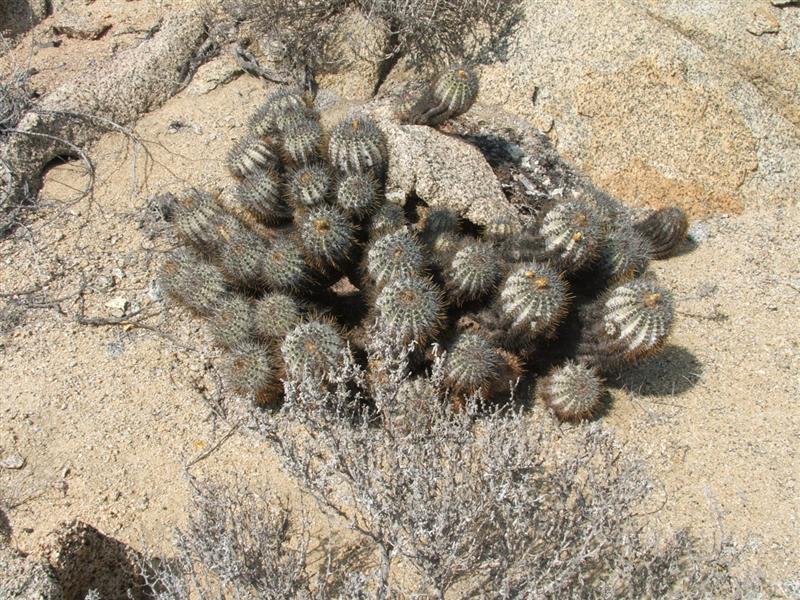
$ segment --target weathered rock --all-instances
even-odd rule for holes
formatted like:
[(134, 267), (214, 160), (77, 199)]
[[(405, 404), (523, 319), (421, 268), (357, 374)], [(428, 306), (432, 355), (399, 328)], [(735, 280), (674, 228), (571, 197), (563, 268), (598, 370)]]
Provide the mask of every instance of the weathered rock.
[(62, 589), (51, 568), (45, 563), (24, 555), (10, 547), (0, 544), (0, 598), (20, 600), (63, 600)]
[(43, 20), (49, 13), (50, 3), (46, 0), (4, 0), (0, 5), (0, 33), (15, 35), (23, 32), (33, 27)]
[(346, 98), (356, 100), (367, 100), (371, 98), (379, 82), (380, 74), (380, 62), (384, 55), (387, 41), (386, 32), (381, 30), (357, 11), (348, 11), (341, 19), (334, 38), (337, 42), (335, 52), (341, 63), (336, 73), (324, 74), (319, 77), (319, 85)]
[(96, 40), (103, 36), (111, 27), (110, 22), (99, 19), (66, 11), (58, 15), (53, 25), (53, 32), (64, 35), (70, 38)]
[(143, 563), (141, 557), (131, 548), (125, 544), (104, 534), (90, 525), (76, 520), (62, 525), (51, 534), (43, 546), (43, 553), (52, 567), (63, 589), (64, 597), (68, 599), (83, 599), (90, 590), (96, 590), (101, 598), (130, 598), (134, 600), (144, 600), (144, 581), (136, 565)]
[(507, 202), (499, 183), (487, 161), (475, 147), (455, 137), (447, 136), (432, 128), (424, 126), (400, 125), (384, 119), (380, 124), (387, 137), (389, 160), (386, 188), (386, 199), (403, 205), (410, 194), (415, 194), (430, 206), (447, 206), (474, 223), (493, 229), (499, 226), (515, 229), (521, 226), (515, 209)]
[[(483, 68), (479, 103), (509, 110), (548, 132), (559, 152), (580, 167), (600, 187), (633, 204), (655, 206), (678, 204), (694, 215), (717, 211), (736, 212), (748, 201), (783, 201), (800, 196), (800, 178), (789, 174), (800, 172), (800, 40), (800, 11), (774, 8), (754, 0), (735, 3), (719, 0), (686, 3), (681, 0), (602, 0), (592, 3), (558, 0), (546, 3), (527, 1), (527, 14), (509, 61)], [(778, 33), (756, 37), (747, 31), (757, 18), (767, 19)]]

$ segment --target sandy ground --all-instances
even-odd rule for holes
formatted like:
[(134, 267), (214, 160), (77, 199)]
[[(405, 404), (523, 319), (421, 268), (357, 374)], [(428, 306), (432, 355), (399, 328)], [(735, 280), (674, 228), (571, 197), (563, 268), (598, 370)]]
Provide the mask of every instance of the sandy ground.
[[(0, 468), (0, 491), (14, 529), (14, 544), (32, 551), (59, 522), (77, 517), (135, 546), (169, 549), (172, 529), (184, 522), (189, 492), (185, 466), (208, 450), (215, 450), (188, 469), (193, 475), (225, 481), (246, 480), (289, 494), (293, 490), (268, 448), (238, 431), (225, 438), (232, 424), (213, 417), (218, 378), (213, 350), (199, 321), (163, 305), (153, 284), (167, 241), (145, 207), (153, 194), (185, 187), (228, 185), (222, 162), (229, 145), (242, 134), (246, 114), (265, 96), (262, 86), (245, 76), (206, 93), (201, 78), (159, 110), (143, 117), (134, 129), (139, 142), (119, 134), (105, 136), (91, 151), (97, 167), (94, 195), (81, 196), (87, 177), (77, 162), (50, 171), (39, 208), (0, 248), (0, 459), (22, 458), (23, 468)], [(614, 404), (605, 419), (626, 444), (642, 452), (658, 481), (658, 510), (648, 517), (656, 528), (688, 526), (710, 546), (728, 536), (745, 547), (745, 565), (778, 582), (797, 579), (800, 568), (799, 514), (800, 382), (800, 209), (799, 205), (762, 206), (755, 200), (739, 217), (711, 216), (694, 226), (703, 240), (693, 249), (654, 268), (677, 297), (679, 314), (670, 346), (659, 359), (615, 381)], [(78, 324), (75, 315), (104, 318), (117, 316), (114, 299), (138, 325), (98, 326)], [(9, 292), (36, 290), (11, 299)], [(79, 42), (66, 44), (80, 52)]]

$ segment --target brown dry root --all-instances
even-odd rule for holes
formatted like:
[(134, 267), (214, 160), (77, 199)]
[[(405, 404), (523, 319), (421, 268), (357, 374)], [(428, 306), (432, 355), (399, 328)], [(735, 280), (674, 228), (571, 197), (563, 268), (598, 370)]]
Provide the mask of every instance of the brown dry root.
[(166, 19), (160, 30), (154, 37), (111, 61), (87, 72), (49, 94), (33, 109), (23, 116), (15, 129), (8, 132), (8, 140), (0, 146), (0, 238), (12, 228), (20, 208), (30, 204), (40, 188), (43, 169), (53, 160), (60, 157), (78, 157), (85, 147), (104, 132), (135, 121), (138, 116), (162, 104), (182, 88), (202, 62), (213, 54), (213, 45), (208, 39), (206, 24), (208, 12), (198, 10), (181, 13)]

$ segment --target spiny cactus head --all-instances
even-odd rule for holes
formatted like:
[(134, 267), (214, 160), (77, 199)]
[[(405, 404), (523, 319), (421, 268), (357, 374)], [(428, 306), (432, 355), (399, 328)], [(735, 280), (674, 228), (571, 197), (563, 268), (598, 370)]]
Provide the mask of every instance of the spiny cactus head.
[(408, 230), (402, 229), (379, 238), (372, 244), (367, 253), (367, 272), (379, 287), (394, 279), (408, 275), (421, 273), (425, 265), (424, 255), (420, 243)]
[(365, 173), (350, 173), (340, 179), (337, 187), (336, 198), (337, 205), (353, 219), (362, 219), (372, 214), (380, 203), (378, 180), (370, 171)]
[(235, 206), (263, 224), (272, 225), (283, 222), (291, 217), (291, 210), (283, 198), (282, 194), (281, 177), (277, 172), (271, 169), (267, 169), (246, 177), (236, 186), (234, 194)]
[(340, 122), (331, 132), (329, 142), (329, 154), (330, 162), (340, 171), (346, 173), (372, 171), (379, 172), (384, 169), (387, 155), (385, 138), (383, 133), (373, 120), (363, 115), (353, 115)]
[(280, 162), (279, 147), (277, 138), (261, 138), (250, 135), (238, 141), (228, 154), (227, 164), (231, 173), (238, 178), (243, 178), (249, 175), (254, 175), (267, 168), (278, 166)]
[(284, 153), (288, 162), (297, 165), (304, 165), (309, 164), (319, 159), (322, 140), (322, 130), (319, 123), (315, 120), (306, 118), (282, 130), (282, 140)]
[(212, 255), (218, 243), (216, 237), (215, 226), (222, 209), (214, 196), (208, 193), (195, 190), (191, 190), (179, 199), (174, 216), (174, 224), (178, 235), (181, 240), (190, 244), (201, 253), (207, 255)]
[(555, 368), (544, 378), (537, 383), (537, 394), (556, 415), (561, 421), (578, 421), (593, 417), (602, 406), (603, 386), (601, 379), (595, 370), (582, 364), (571, 361)]
[(619, 347), (627, 360), (635, 361), (658, 352), (664, 344), (672, 326), (674, 315), (674, 305), (672, 296), (668, 291), (657, 284), (653, 277), (641, 277), (629, 282), (619, 285), (608, 293), (603, 302), (602, 321), (607, 338), (614, 341), (615, 345)]
[(304, 258), (302, 250), (299, 244), (289, 237), (278, 237), (266, 249), (263, 271), (263, 279), (267, 286), (274, 290), (284, 292), (300, 292), (309, 280), (309, 270)]
[(345, 344), (341, 336), (331, 324), (316, 319), (296, 326), (287, 334), (281, 346), (281, 351), (289, 376), (298, 380), (304, 373), (316, 378), (323, 378), (336, 369), (340, 363)]
[(686, 238), (688, 227), (688, 220), (685, 212), (677, 207), (659, 209), (641, 221), (635, 224), (635, 228), (647, 239), (652, 248), (652, 256), (656, 259), (665, 259), (673, 255)]
[(404, 211), (402, 207), (392, 202), (384, 202), (370, 218), (369, 230), (371, 239), (376, 240), (383, 236), (401, 229), (405, 228), (407, 223)]
[(180, 251), (168, 258), (163, 267), (160, 283), (163, 289), (167, 295), (175, 301), (185, 306), (197, 315), (208, 316), (212, 314), (217, 306), (228, 298), (229, 294), (223, 275), (213, 264), (203, 261), (201, 257), (186, 251)]
[(486, 394), (495, 381), (500, 375), (504, 361), (498, 350), (491, 345), (486, 338), (479, 333), (468, 332), (459, 335), (450, 348), (446, 356), (444, 365), (446, 383), (457, 394), (471, 395), (477, 393)]
[(217, 305), (209, 323), (212, 336), (218, 345), (225, 348), (231, 348), (242, 342), (250, 340), (253, 335), (253, 306), (246, 298), (236, 295), (231, 295), (223, 302)]
[(267, 294), (255, 302), (254, 309), (254, 331), (257, 337), (265, 341), (271, 340), (282, 339), (297, 325), (301, 322), (303, 315), (303, 309), (300, 303), (293, 297), (286, 294), (276, 292)]
[(431, 280), (412, 274), (394, 278), (379, 294), (375, 303), (378, 313), (377, 328), (392, 337), (400, 339), (403, 344), (415, 343), (422, 344), (433, 338), (441, 328), (444, 311), (444, 305), (441, 292)]
[(306, 209), (325, 203), (332, 189), (333, 179), (327, 169), (322, 164), (311, 164), (297, 169), (290, 175), (288, 183), (288, 200), (295, 208)]
[(500, 293), (501, 309), (511, 329), (532, 337), (552, 332), (566, 313), (570, 297), (567, 286), (560, 274), (545, 263), (530, 262), (518, 267), (506, 280)]
[(552, 257), (567, 271), (574, 272), (591, 263), (599, 254), (603, 237), (598, 218), (589, 203), (579, 198), (575, 198), (553, 205), (543, 216), (539, 233), (543, 239), (545, 251)]
[(445, 274), (448, 290), (453, 296), (456, 302), (460, 304), (485, 298), (492, 294), (500, 279), (502, 271), (501, 260), (493, 248), (487, 244), (476, 242), (465, 246), (454, 255), (450, 267)]
[(473, 104), (478, 95), (479, 83), (477, 74), (470, 68), (463, 65), (456, 65), (445, 70), (434, 80), (420, 99), (403, 115), (403, 119), (413, 124), (436, 126), (451, 118), (458, 116), (466, 112)]
[(263, 407), (274, 406), (280, 398), (283, 389), (281, 381), (282, 369), (281, 363), (269, 346), (255, 341), (241, 341), (229, 350), (225, 358), (225, 372), (228, 385), (238, 394), (252, 397), (256, 406)]
[(602, 270), (607, 274), (611, 281), (616, 283), (628, 281), (644, 274), (648, 267), (652, 249), (648, 241), (634, 229), (628, 226), (615, 227), (609, 231), (602, 247), (600, 261)]
[(242, 289), (261, 289), (264, 285), (264, 263), (267, 257), (265, 243), (247, 228), (239, 227), (223, 237), (226, 242), (222, 245), (217, 258), (220, 269), (231, 284)]
[(417, 225), (417, 227), (425, 238), (432, 238), (443, 233), (458, 233), (459, 229), (459, 218), (457, 213), (450, 209), (443, 207), (432, 207), (423, 209), (422, 217)]
[(330, 266), (335, 266), (345, 261), (353, 248), (354, 238), (353, 226), (343, 212), (336, 206), (323, 205), (312, 208), (299, 225), (300, 235), (306, 255), (310, 263), (319, 267)]
[(465, 65), (455, 65), (450, 67), (438, 76), (432, 87), (432, 94), (437, 101), (447, 107), (450, 118), (460, 115), (468, 111), (476, 100), (479, 89), (479, 79), (476, 72), (471, 68)]
[(293, 112), (303, 112), (308, 109), (308, 104), (302, 92), (298, 89), (283, 87), (272, 92), (263, 104), (250, 119), (250, 127), (256, 135), (270, 135), (277, 128), (276, 117), (283, 114)]

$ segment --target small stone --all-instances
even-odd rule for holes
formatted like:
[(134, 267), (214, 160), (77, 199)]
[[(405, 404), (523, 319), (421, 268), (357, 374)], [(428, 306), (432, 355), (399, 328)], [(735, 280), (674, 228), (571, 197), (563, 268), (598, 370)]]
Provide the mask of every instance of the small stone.
[(96, 40), (100, 38), (111, 28), (111, 24), (109, 23), (70, 13), (62, 13), (53, 26), (53, 32), (65, 35), (69, 38), (80, 39)]
[(13, 454), (3, 459), (0, 463), (0, 468), (15, 470), (21, 470), (25, 465), (25, 459), (21, 456), (17, 454)]
[(117, 317), (121, 317), (125, 316), (129, 303), (127, 299), (120, 297), (116, 297), (111, 300), (105, 303), (105, 306), (111, 310), (113, 316)]
[(710, 232), (708, 226), (703, 223), (697, 222), (691, 225), (687, 233), (688, 238), (694, 243), (698, 245), (708, 240), (710, 236)]
[(746, 28), (749, 33), (758, 36), (765, 34), (774, 34), (780, 32), (780, 22), (771, 14), (767, 8), (760, 7), (753, 12), (753, 18), (751, 22)]
[(800, 0), (771, 0), (772, 5), (779, 7), (792, 6), (796, 5), (800, 5)]

